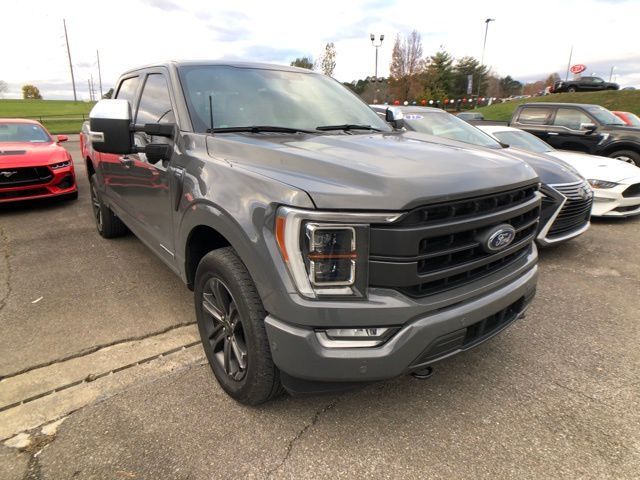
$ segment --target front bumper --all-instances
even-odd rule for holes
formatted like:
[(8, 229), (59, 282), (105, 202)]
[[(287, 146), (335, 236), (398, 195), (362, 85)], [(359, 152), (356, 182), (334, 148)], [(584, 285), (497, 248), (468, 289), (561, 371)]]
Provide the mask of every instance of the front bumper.
[(640, 215), (640, 196), (623, 196), (623, 192), (631, 185), (627, 184), (622, 184), (610, 189), (594, 189), (594, 202), (592, 210), (592, 216), (603, 217), (626, 217)]
[[(271, 315), (266, 316), (265, 322), (273, 359), (278, 368), (288, 376), (306, 381), (319, 382), (366, 382), (392, 378), (476, 346), (496, 334), (522, 315), (534, 295), (538, 272), (535, 264), (514, 280), (487, 294), (468, 301), (455, 304), (451, 307), (427, 313), (404, 324), (402, 319), (388, 318), (388, 325), (402, 324), (401, 329), (382, 346), (370, 348), (327, 348), (320, 344), (315, 329), (290, 324)], [(500, 322), (494, 321), (501, 312), (505, 312)], [(485, 327), (491, 322), (490, 328), (481, 328), (483, 320)]]
[(70, 166), (58, 169), (52, 170), (52, 179), (45, 183), (37, 183), (30, 185), (26, 185), (15, 187), (0, 187), (0, 204), (6, 203), (17, 202), (69, 195), (77, 191), (77, 184), (74, 169), (71, 164)]

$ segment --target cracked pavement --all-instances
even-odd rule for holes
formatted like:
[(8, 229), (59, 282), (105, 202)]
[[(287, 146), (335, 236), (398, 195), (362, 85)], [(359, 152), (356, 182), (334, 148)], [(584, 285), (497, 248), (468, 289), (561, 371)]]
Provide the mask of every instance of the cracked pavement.
[[(229, 399), (217, 385), (208, 366), (198, 362), (145, 374), (112, 395), (105, 396), (69, 415), (55, 432), (34, 429), (29, 447), (0, 446), (0, 479), (73, 479), (350, 478), (557, 478), (632, 479), (640, 469), (640, 253), (634, 240), (640, 237), (640, 218), (623, 221), (595, 221), (590, 231), (575, 241), (541, 252), (539, 292), (526, 318), (477, 349), (436, 364), (434, 377), (423, 382), (406, 376), (337, 395), (292, 398), (284, 396), (256, 409), (242, 406)], [(83, 167), (79, 167), (80, 201), (70, 204), (0, 211), (0, 252), (8, 253), (12, 276), (9, 285), (6, 267), (0, 259), (0, 297), (8, 300), (0, 315), (0, 377), (83, 354), (101, 345), (148, 337), (192, 320), (191, 293), (133, 236), (113, 242), (101, 241), (93, 228)], [(72, 153), (77, 160), (77, 144), (70, 143)]]

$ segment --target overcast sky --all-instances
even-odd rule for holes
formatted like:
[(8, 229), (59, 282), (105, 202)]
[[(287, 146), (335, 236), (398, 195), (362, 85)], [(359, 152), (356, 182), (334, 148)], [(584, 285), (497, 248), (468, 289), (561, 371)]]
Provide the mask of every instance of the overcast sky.
[(96, 50), (100, 51), (103, 91), (113, 86), (119, 74), (129, 68), (166, 59), (239, 59), (287, 64), (296, 57), (308, 55), (318, 58), (327, 42), (334, 41), (337, 51), (335, 77), (341, 81), (349, 81), (374, 74), (374, 50), (369, 39), (369, 33), (386, 34), (379, 60), (379, 75), (387, 76), (394, 35), (417, 29), (422, 36), (425, 55), (434, 54), (441, 46), (457, 58), (468, 55), (481, 58), (485, 17), (496, 18), (489, 28), (485, 62), (495, 72), (524, 81), (540, 79), (558, 71), (564, 78), (570, 47), (574, 46), (573, 63), (584, 63), (589, 68), (585, 74), (597, 74), (608, 80), (611, 67), (616, 66), (613, 79), (623, 86), (640, 86), (640, 36), (638, 31), (640, 0), (538, 0), (533, 2), (509, 1), (330, 0), (319, 2), (264, 0), (219, 1), (173, 0), (114, 0), (105, 2), (58, 0), (4, 0), (0, 6), (2, 56), (0, 78), (9, 84), (10, 92), (6, 97), (19, 97), (21, 84), (32, 83), (39, 87), (45, 99), (73, 98), (62, 21), (66, 18), (79, 98), (88, 99), (87, 79), (92, 75), (98, 88)]

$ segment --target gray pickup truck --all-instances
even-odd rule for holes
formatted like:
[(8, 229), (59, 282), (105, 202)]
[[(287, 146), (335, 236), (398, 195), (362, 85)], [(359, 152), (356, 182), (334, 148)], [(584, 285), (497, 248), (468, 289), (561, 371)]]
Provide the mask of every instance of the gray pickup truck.
[(83, 128), (82, 147), (90, 180), (93, 209), (98, 232), (107, 239), (132, 231), (194, 290), (196, 317), (207, 359), (223, 390), (243, 404), (260, 404), (285, 389), (293, 393), (330, 391), (409, 373), (427, 377), (434, 362), (478, 345), (520, 318), (534, 296), (537, 277), (537, 252), (534, 244), (541, 202), (537, 175), (525, 163), (490, 152), (441, 145), (393, 130), (364, 103), (336, 81), (308, 70), (260, 64), (219, 62), (170, 62), (129, 71), (118, 80), (115, 98), (97, 103)]

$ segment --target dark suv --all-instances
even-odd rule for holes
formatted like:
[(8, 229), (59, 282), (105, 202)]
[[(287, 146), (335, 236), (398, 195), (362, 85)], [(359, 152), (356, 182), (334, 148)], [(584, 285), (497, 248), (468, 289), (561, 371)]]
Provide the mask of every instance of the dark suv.
[(584, 104), (547, 103), (541, 102), (520, 105), (515, 111), (509, 125), (532, 133), (557, 149), (579, 151), (595, 155), (606, 156), (619, 159), (640, 167), (640, 128), (627, 126), (622, 120), (608, 110), (598, 105)]
[(565, 81), (556, 81), (552, 89), (553, 93), (570, 92), (570, 93), (582, 91), (619, 90), (619, 85), (615, 83), (606, 82), (601, 77), (589, 76)]

